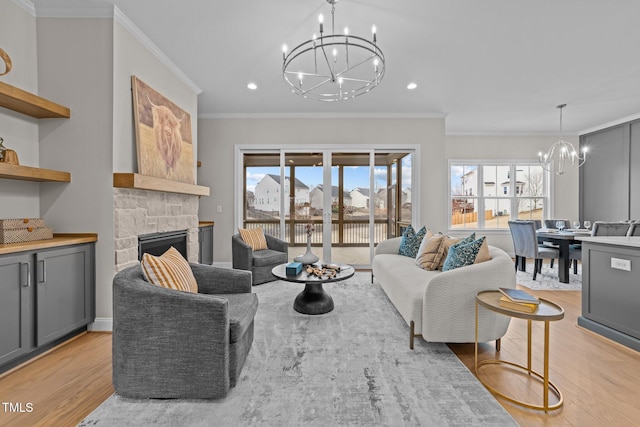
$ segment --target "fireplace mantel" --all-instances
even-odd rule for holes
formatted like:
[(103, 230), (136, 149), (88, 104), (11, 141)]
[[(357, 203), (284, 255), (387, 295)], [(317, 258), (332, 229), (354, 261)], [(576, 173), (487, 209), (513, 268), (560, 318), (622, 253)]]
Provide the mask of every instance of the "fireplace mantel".
[(142, 175), (135, 173), (113, 173), (113, 187), (165, 192), (202, 196), (210, 196), (210, 188), (208, 187), (185, 183), (154, 177)]

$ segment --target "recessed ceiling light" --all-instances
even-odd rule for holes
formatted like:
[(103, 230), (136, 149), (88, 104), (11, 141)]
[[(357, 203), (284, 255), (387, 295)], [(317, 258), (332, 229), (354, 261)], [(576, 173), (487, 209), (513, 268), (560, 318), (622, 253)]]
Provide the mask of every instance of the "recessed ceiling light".
[(257, 89), (257, 85), (255, 83), (251, 82), (247, 84), (247, 88), (251, 90), (255, 90)]
[(408, 90), (413, 90), (417, 88), (417, 84), (414, 82), (412, 82), (408, 84), (407, 87)]

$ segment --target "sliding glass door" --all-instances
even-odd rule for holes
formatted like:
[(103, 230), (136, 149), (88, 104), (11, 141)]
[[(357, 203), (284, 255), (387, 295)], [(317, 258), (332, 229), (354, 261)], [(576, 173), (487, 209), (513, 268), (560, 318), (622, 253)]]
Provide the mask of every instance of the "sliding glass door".
[(287, 149), (271, 150), (247, 150), (242, 153), (243, 204), (242, 228), (262, 227), (265, 232), (289, 242), (289, 260), (306, 252), (307, 238), (311, 241), (312, 251), (324, 261), (350, 264), (359, 267), (370, 267), (375, 244), (381, 241), (398, 235), (405, 226), (411, 223), (413, 212), (411, 200), (412, 154), (411, 150), (395, 151), (375, 149), (345, 149), (325, 148), (313, 151)]

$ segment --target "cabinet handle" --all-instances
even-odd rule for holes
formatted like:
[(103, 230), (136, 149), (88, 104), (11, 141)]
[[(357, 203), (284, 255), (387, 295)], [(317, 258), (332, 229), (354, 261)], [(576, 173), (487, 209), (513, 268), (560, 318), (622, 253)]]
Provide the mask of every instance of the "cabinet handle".
[(21, 286), (24, 287), (29, 287), (30, 285), (30, 267), (29, 263), (20, 263), (21, 269), (21, 274), (20, 272), (21, 280)]
[(38, 272), (38, 283), (42, 283), (46, 282), (46, 260), (39, 260), (39, 266), (37, 274)]

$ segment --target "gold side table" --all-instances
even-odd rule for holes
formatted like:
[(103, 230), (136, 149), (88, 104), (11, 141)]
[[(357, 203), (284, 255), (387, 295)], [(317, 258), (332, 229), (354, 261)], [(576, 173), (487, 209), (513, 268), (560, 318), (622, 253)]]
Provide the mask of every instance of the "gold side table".
[[(490, 392), (513, 403), (531, 409), (548, 411), (560, 408), (563, 404), (563, 396), (557, 387), (549, 381), (549, 322), (559, 320), (564, 317), (564, 311), (562, 307), (545, 299), (540, 299), (540, 303), (535, 312), (530, 313), (513, 310), (502, 306), (498, 303), (502, 295), (498, 290), (494, 291), (484, 291), (477, 294), (476, 299), (475, 362), (475, 370), (477, 378)], [(527, 367), (509, 361), (493, 359), (478, 360), (478, 318), (479, 306), (504, 315), (527, 320)], [(542, 381), (543, 387), (543, 405), (538, 405), (518, 400), (505, 394), (486, 384), (479, 374), (479, 367), (490, 364), (507, 365), (524, 371)], [(531, 351), (532, 321), (544, 321), (544, 366), (542, 375), (531, 369)], [(558, 401), (555, 405), (549, 406), (549, 391), (557, 395)]]

